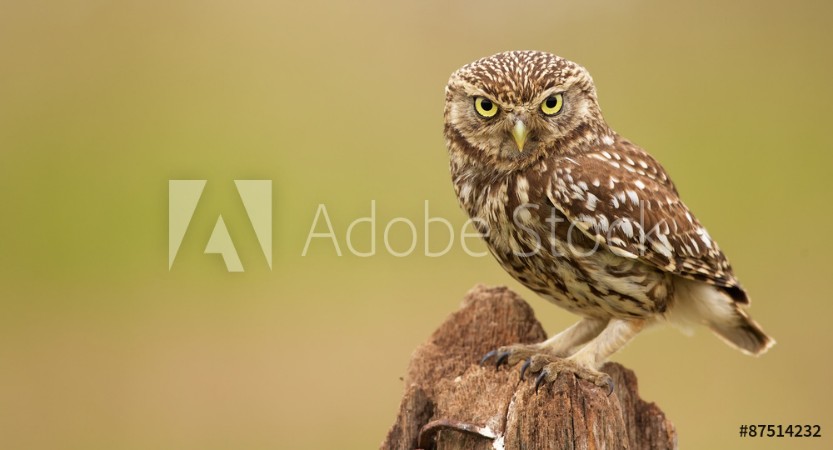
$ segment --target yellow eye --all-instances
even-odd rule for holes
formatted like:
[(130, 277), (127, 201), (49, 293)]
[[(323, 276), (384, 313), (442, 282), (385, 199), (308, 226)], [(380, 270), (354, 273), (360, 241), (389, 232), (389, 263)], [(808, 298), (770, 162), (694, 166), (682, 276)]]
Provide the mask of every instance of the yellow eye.
[(489, 118), (495, 116), (498, 111), (498, 107), (490, 100), (486, 98), (482, 97), (475, 97), (475, 109), (477, 113), (481, 116), (485, 118)]
[(561, 111), (563, 105), (563, 101), (562, 94), (555, 94), (548, 97), (542, 102), (541, 107), (541, 111), (546, 115), (554, 115)]

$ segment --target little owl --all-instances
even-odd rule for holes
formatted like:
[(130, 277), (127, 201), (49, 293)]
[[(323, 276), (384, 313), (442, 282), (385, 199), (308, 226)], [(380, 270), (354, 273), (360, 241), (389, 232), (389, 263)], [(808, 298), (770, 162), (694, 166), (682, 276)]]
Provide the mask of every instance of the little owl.
[(739, 351), (757, 356), (775, 343), (746, 312), (750, 301), (716, 242), (685, 205), (664, 169), (652, 156), (611, 129), (602, 116), (592, 78), (582, 66), (546, 52), (514, 51), (497, 54), (468, 64), (451, 75), (446, 90), (444, 134), (450, 158), (450, 170), (458, 200), (482, 234), (492, 254), (512, 277), (553, 303), (583, 317), (579, 322), (539, 344), (504, 346), (485, 355), (484, 361), (494, 357), (498, 365), (525, 362), (520, 372), (537, 373), (536, 387), (566, 372), (612, 390), (611, 380), (597, 368), (646, 326), (664, 320), (682, 324), (702, 323)]

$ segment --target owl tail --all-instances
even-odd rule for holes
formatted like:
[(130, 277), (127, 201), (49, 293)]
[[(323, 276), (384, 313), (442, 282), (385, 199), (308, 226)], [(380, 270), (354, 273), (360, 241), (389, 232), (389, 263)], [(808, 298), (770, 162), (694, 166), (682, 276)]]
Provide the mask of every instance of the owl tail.
[(722, 318), (718, 321), (709, 321), (709, 327), (728, 344), (749, 355), (757, 356), (764, 353), (775, 344), (775, 340), (768, 336), (762, 329), (759, 324), (749, 317), (747, 313), (739, 307), (735, 306), (734, 317), (729, 320)]
[(667, 318), (673, 323), (685, 329), (690, 325), (696, 323), (704, 323), (714, 332), (729, 345), (749, 355), (761, 355), (774, 345), (775, 341), (764, 332), (758, 323), (751, 319), (745, 309), (746, 304), (740, 304), (722, 289), (702, 282), (678, 278), (675, 283), (675, 303)]

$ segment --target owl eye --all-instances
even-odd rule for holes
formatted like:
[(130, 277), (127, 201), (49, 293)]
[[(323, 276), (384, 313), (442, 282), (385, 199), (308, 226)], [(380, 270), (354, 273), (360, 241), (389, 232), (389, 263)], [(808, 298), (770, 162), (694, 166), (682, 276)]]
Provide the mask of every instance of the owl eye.
[(562, 94), (556, 94), (548, 97), (542, 102), (541, 107), (541, 111), (546, 115), (550, 116), (559, 113), (562, 108), (563, 104), (563, 99)]
[(481, 116), (485, 118), (489, 118), (496, 115), (498, 111), (498, 107), (490, 100), (486, 98), (482, 97), (475, 97), (474, 103), (476, 112)]

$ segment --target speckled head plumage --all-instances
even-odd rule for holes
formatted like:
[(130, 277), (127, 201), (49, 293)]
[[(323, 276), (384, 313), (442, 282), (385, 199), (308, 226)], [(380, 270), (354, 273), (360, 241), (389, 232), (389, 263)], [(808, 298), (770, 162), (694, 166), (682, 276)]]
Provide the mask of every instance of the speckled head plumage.
[[(500, 349), (498, 361), (514, 362), (529, 357), (527, 366), (551, 382), (552, 374), (567, 369), (602, 386), (608, 381), (595, 368), (649, 323), (660, 320), (704, 323), (729, 344), (749, 354), (762, 354), (775, 342), (746, 314), (749, 300), (722, 251), (681, 199), (665, 169), (648, 153), (614, 132), (603, 119), (591, 76), (582, 66), (546, 52), (518, 51), (500, 53), (463, 66), (451, 75), (446, 91), (445, 132), (453, 184), (461, 205), (484, 234), (488, 247), (507, 272), (523, 284), (558, 305), (585, 318), (572, 328), (541, 344)], [(573, 365), (551, 361), (552, 356), (567, 356)]]
[[(606, 128), (597, 100), (592, 77), (582, 66), (550, 53), (534, 51), (510, 51), (496, 54), (467, 64), (452, 74), (447, 85), (445, 115), (447, 140), (455, 145), (449, 146), (451, 153), (469, 154), (477, 160), (487, 160), (495, 170), (515, 170), (551, 152), (569, 152), (589, 132), (596, 133)], [(488, 117), (479, 114), (473, 104), (480, 97), (492, 103), (497, 110), (494, 116)], [(562, 107), (556, 114), (546, 115), (542, 110), (542, 104), (555, 96), (561, 96)], [(518, 139), (520, 126), (525, 133), (522, 145)]]

